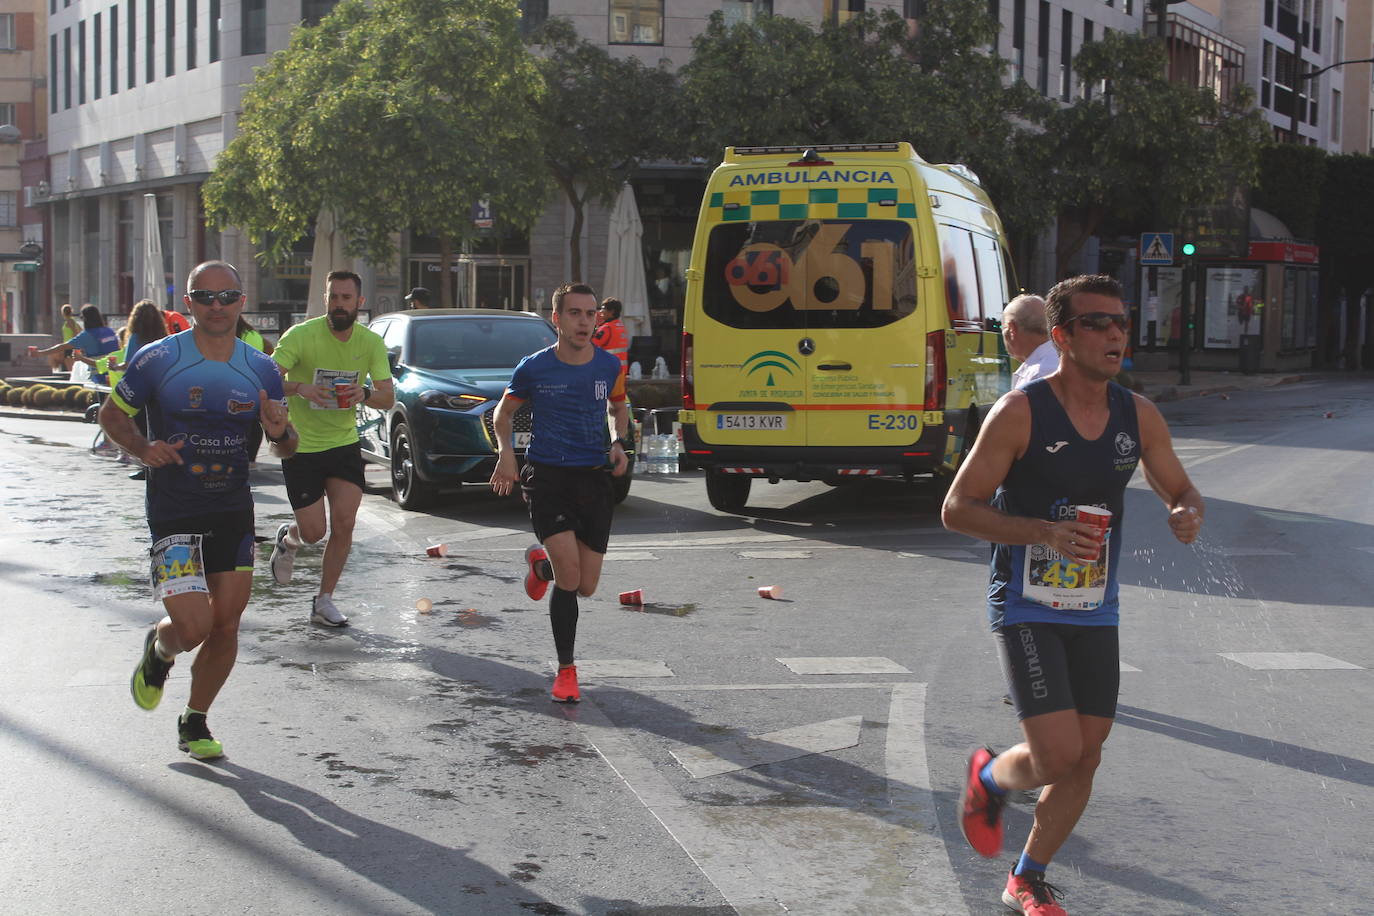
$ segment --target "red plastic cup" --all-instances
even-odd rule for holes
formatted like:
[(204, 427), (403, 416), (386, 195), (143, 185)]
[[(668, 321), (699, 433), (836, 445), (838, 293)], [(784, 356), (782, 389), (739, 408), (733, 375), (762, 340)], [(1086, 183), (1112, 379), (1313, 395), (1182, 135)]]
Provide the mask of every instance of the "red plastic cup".
[(441, 558), (446, 557), (448, 552), (446, 544), (440, 543), (440, 544), (430, 546), (425, 550), (428, 557)]
[(29, 345), (27, 348), (28, 356), (36, 356), (38, 352), (38, 347), (35, 345)]
[(348, 396), (347, 390), (350, 386), (350, 381), (341, 377), (336, 377), (333, 382), (337, 405), (341, 408), (348, 408), (347, 400)]
[(760, 597), (771, 599), (780, 599), (782, 596), (782, 588), (775, 585), (773, 586), (760, 586), (757, 590)]
[(1090, 525), (1095, 529), (1097, 544), (1089, 557), (1085, 552), (1085, 559), (1095, 562), (1099, 559), (1101, 546), (1104, 542), (1111, 523), (1112, 514), (1110, 510), (1090, 505), (1080, 505), (1075, 508), (1077, 521)]
[(644, 604), (643, 589), (635, 589), (619, 593), (619, 603), (623, 605), (639, 606)]

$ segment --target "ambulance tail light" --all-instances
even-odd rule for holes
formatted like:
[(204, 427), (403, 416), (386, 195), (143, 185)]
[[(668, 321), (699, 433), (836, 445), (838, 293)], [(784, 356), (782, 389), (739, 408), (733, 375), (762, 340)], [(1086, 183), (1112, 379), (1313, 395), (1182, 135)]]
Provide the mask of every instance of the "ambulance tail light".
[(926, 346), (925, 398), (923, 408), (928, 411), (943, 410), (946, 398), (947, 374), (945, 343), (945, 335), (943, 330), (927, 333)]
[(693, 350), (693, 338), (691, 333), (684, 331), (682, 337), (680, 361), (682, 384), (682, 404), (684, 410), (695, 410)]

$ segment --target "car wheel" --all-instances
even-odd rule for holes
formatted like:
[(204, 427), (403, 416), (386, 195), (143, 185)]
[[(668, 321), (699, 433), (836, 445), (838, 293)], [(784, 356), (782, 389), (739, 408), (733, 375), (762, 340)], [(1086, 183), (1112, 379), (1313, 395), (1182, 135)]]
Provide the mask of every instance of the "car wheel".
[(727, 474), (714, 470), (707, 470), (705, 477), (708, 500), (715, 509), (725, 512), (737, 512), (743, 509), (747, 501), (751, 486), (752, 478), (744, 475)]
[(620, 505), (628, 496), (633, 478), (635, 462), (635, 454), (627, 454), (627, 465), (623, 476), (611, 478), (613, 491), (614, 503)]
[(412, 456), (412, 442), (407, 423), (401, 422), (394, 427), (391, 438), (391, 482), (394, 499), (401, 508), (408, 510), (419, 510), (433, 504), (437, 489), (420, 478)]

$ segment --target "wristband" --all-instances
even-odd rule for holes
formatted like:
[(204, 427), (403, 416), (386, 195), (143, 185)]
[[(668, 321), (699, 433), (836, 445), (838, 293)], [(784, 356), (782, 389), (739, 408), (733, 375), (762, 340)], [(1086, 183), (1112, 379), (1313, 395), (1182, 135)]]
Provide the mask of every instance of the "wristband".
[(291, 437), (291, 429), (289, 425), (284, 430), (280, 438), (274, 437), (266, 432), (265, 428), (264, 431), (265, 438), (270, 442), (274, 444), (279, 444), (289, 440)]

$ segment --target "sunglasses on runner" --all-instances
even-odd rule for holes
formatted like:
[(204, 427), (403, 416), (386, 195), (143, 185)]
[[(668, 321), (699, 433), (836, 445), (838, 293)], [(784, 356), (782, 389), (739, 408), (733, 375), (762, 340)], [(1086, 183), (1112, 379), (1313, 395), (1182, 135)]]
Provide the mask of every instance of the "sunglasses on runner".
[(227, 289), (218, 291), (202, 290), (190, 290), (187, 295), (195, 302), (202, 305), (211, 305), (217, 301), (226, 306), (235, 304), (243, 297), (243, 291), (235, 289)]
[(1124, 314), (1103, 312), (1091, 312), (1075, 316), (1067, 320), (1065, 324), (1080, 322), (1083, 327), (1093, 331), (1103, 332), (1113, 325), (1120, 331), (1125, 332), (1129, 329), (1130, 323), (1129, 316)]

